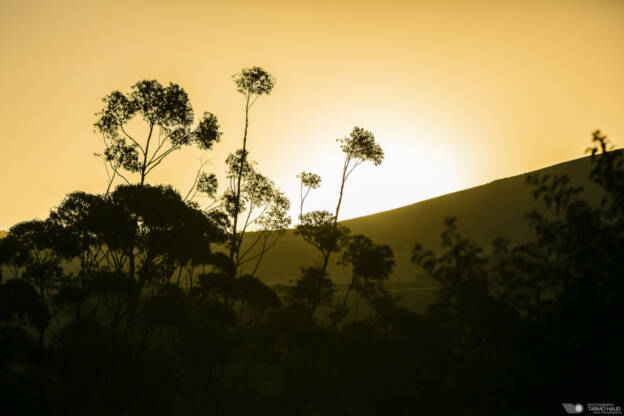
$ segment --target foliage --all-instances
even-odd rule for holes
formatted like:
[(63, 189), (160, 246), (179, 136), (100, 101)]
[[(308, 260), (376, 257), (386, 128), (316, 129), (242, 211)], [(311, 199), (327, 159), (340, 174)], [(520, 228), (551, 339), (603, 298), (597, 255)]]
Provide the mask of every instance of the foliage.
[(301, 276), (295, 281), (293, 286), (289, 288), (286, 299), (290, 306), (294, 308), (302, 308), (307, 319), (312, 319), (317, 308), (321, 306), (330, 304), (333, 299), (336, 290), (334, 284), (320, 268), (316, 267), (301, 268)]
[(300, 236), (307, 242), (319, 250), (324, 259), (328, 257), (332, 252), (339, 252), (347, 244), (350, 232), (348, 228), (344, 226), (335, 224), (334, 216), (327, 211), (312, 211), (304, 215), (301, 219), (301, 223), (296, 227), (295, 234)]
[[(617, 309), (624, 288), (620, 278), (624, 270), (619, 254), (624, 246), (624, 213), (620, 204), (623, 187), (616, 186), (624, 173), (624, 156), (621, 151), (609, 153), (607, 138), (596, 131), (593, 136), (591, 180), (603, 189), (604, 195), (598, 207), (583, 199), (581, 188), (573, 185), (566, 175), (528, 176), (527, 183), (534, 188), (534, 196), (543, 202), (548, 212), (532, 211), (527, 216), (536, 235), (535, 241), (516, 246), (498, 239), (490, 252), (485, 252), (480, 246), (459, 234), (455, 220), (449, 219), (443, 237), (443, 253), (438, 255), (417, 245), (412, 259), (442, 285), (438, 302), (430, 307), (426, 318), (439, 324), (439, 336), (450, 342), (447, 359), (453, 366), (443, 374), (441, 382), (465, 400), (462, 408), (481, 414), (494, 414), (514, 405), (518, 414), (525, 414), (538, 406), (545, 409), (552, 407), (551, 397), (616, 397), (617, 378), (624, 361), (618, 345), (624, 337), (624, 324)], [(518, 406), (519, 394), (536, 398), (531, 405)], [(581, 373), (569, 363), (584, 363)], [(474, 379), (475, 370), (486, 376)], [(489, 383), (490, 378), (497, 380), (496, 386)], [(493, 394), (498, 398), (496, 402), (489, 401)]]
[[(290, 218), (286, 215), (291, 203), (281, 192), (276, 189), (274, 183), (254, 169), (253, 162), (248, 161), (247, 141), (250, 110), (260, 96), (270, 94), (276, 82), (274, 77), (259, 66), (244, 69), (232, 77), (239, 93), (245, 96), (245, 123), (242, 148), (229, 155), (226, 161), (228, 178), (230, 182), (230, 186), (223, 196), (224, 208), (231, 220), (231, 226), (229, 246), (230, 258), (234, 263), (234, 273), (238, 272), (239, 267), (249, 262), (256, 261), (250, 276), (255, 275), (266, 252), (274, 246), (290, 224)], [(259, 230), (251, 241), (243, 249), (243, 240), (249, 226)], [(243, 224), (239, 224), (243, 215)], [(247, 215), (243, 214), (247, 209)]]
[[(229, 155), (226, 161), (227, 170), (226, 175), (230, 185), (223, 195), (225, 211), (231, 219), (237, 217), (237, 213), (246, 212), (240, 223), (240, 229), (235, 231), (237, 238), (231, 242), (231, 257), (237, 269), (252, 263), (251, 276), (255, 275), (266, 252), (276, 244), (279, 239), (286, 231), (291, 222), (288, 212), (290, 208), (290, 202), (281, 191), (277, 189), (273, 181), (256, 171), (253, 163), (242, 157), (242, 152), (240, 151), (235, 154)], [(237, 178), (241, 178), (240, 191), (237, 198)], [(244, 236), (251, 230), (256, 231), (244, 242)], [(230, 232), (233, 236), (234, 231), (233, 224)], [(242, 172), (242, 176), (237, 175)]]
[(336, 140), (340, 143), (341, 149), (345, 155), (347, 160), (346, 165), (353, 161), (353, 165), (348, 172), (347, 176), (353, 169), (363, 162), (370, 161), (376, 166), (380, 165), (384, 158), (384, 153), (380, 146), (375, 141), (375, 137), (371, 132), (356, 126), (352, 131), (348, 137)]
[(238, 73), (232, 76), (233, 79), (239, 93), (252, 96), (254, 95), (258, 96), (264, 94), (269, 95), (275, 85), (276, 79), (262, 68), (257, 66), (245, 68)]
[[(348, 311), (347, 302), (350, 293), (354, 289), (368, 298), (375, 306), (382, 298), (392, 303), (397, 302), (383, 289), (383, 280), (391, 273), (394, 263), (392, 250), (387, 246), (374, 246), (372, 241), (364, 236), (350, 237), (350, 229), (338, 223), (338, 219), (346, 182), (349, 176), (357, 166), (369, 160), (376, 166), (382, 162), (384, 155), (382, 149), (376, 142), (373, 133), (356, 126), (348, 137), (338, 140), (345, 156), (337, 205), (334, 215), (327, 211), (314, 211), (304, 214), (303, 209), (304, 203), (310, 191), (319, 187), (321, 182), (320, 176), (305, 171), (296, 176), (300, 181), (300, 221), (295, 230), (295, 234), (300, 236), (319, 251), (321, 255), (321, 263), (319, 276), (324, 277), (327, 273), (327, 269), (332, 252), (338, 254), (350, 243), (350, 250), (343, 255), (343, 262), (352, 263), (353, 273), (344, 296), (342, 304), (335, 306), (331, 318), (332, 322), (337, 323), (345, 319)], [(303, 282), (299, 278), (298, 285)], [(366, 256), (372, 256), (368, 261)], [(315, 307), (309, 315), (312, 316)]]
[(362, 278), (366, 280), (379, 281), (388, 279), (393, 270), (395, 265), (394, 256), (391, 248), (386, 245), (378, 245), (373, 243), (369, 238), (362, 235), (354, 235), (351, 239), (348, 247), (343, 254), (343, 260), (351, 265), (353, 276)]
[(345, 250), (342, 257), (342, 264), (347, 264), (351, 266), (351, 274), (344, 297), (342, 304), (336, 313), (336, 318), (341, 320), (346, 317), (348, 298), (352, 290), (354, 290), (365, 297), (373, 306), (375, 310), (379, 311), (380, 302), (386, 300), (392, 303), (396, 303), (385, 290), (383, 286), (384, 281), (388, 280), (394, 269), (395, 263), (393, 251), (389, 246), (374, 244), (368, 237), (361, 235), (351, 236), (348, 246)]
[(312, 173), (304, 171), (297, 175), (297, 177), (300, 181), (300, 212), (299, 217), (300, 221), (303, 216), (303, 209), (304, 203), (309, 193), (313, 189), (319, 189), (321, 182), (321, 178), (319, 175)]
[[(208, 150), (218, 141), (221, 135), (217, 119), (213, 114), (205, 112), (196, 127), (192, 127), (194, 116), (187, 93), (179, 85), (171, 83), (165, 87), (155, 80), (142, 80), (132, 86), (130, 93), (126, 94), (119, 91), (114, 91), (102, 99), (105, 107), (95, 115), (99, 117), (94, 126), (102, 135), (105, 147), (102, 157), (113, 171), (109, 183), (109, 188), (117, 174), (129, 183), (119, 169), (140, 174), (140, 185), (144, 184), (146, 176), (164, 160), (171, 153), (185, 146), (193, 144), (201, 149)], [(138, 116), (147, 124), (148, 132), (144, 140), (130, 134), (128, 127), (129, 122)]]
[[(526, 181), (546, 210), (529, 212), (527, 218), (536, 239), (519, 246), (498, 238), (488, 249), (461, 235), (457, 220), (449, 217), (438, 252), (415, 245), (411, 260), (441, 285), (437, 299), (422, 315), (399, 307), (397, 297), (383, 287), (395, 267), (393, 249), (351, 232), (337, 221), (345, 183), (352, 170), (366, 160), (379, 165), (384, 155), (371, 133), (357, 127), (340, 144), (346, 155), (336, 213), (318, 210), (303, 214), (303, 202), (309, 191), (321, 185), (318, 175), (302, 172), (300, 222), (295, 232), (321, 253), (320, 265), (304, 267), (282, 296), (254, 276), (264, 252), (289, 225), (287, 198), (248, 160), (245, 146), (227, 159), (229, 188), (224, 195), (222, 209), (200, 210), (191, 193), (184, 198), (170, 186), (124, 185), (102, 195), (73, 191), (43, 219), (15, 224), (0, 242), (0, 265), (4, 272), (0, 285), (0, 397), (5, 408), (28, 414), (182, 414), (409, 415), (413, 414), (520, 415), (561, 411), (560, 401), (614, 400), (620, 392), (620, 377), (624, 368), (622, 304), (624, 265), (624, 151), (611, 151), (609, 140), (598, 131), (593, 136), (591, 180), (603, 190), (603, 198), (595, 204), (583, 199), (583, 190), (563, 175), (529, 177)], [(148, 173), (137, 149), (123, 131), (125, 122), (137, 115), (162, 130), (173, 147), (204, 137), (212, 144), (210, 123), (191, 131), (192, 113), (182, 89), (143, 82), (129, 96), (113, 93), (107, 99), (102, 124), (114, 158), (109, 161)], [(270, 93), (275, 79), (257, 67), (235, 76), (236, 87), (249, 98)], [(342, 305), (333, 305), (337, 289), (325, 270), (332, 253), (341, 254), (341, 262), (350, 277)], [(347, 298), (352, 290), (367, 299), (375, 313), (364, 319), (347, 320)], [(217, 193), (216, 178), (199, 170), (194, 189), (212, 197)], [(253, 228), (258, 241), (242, 244), (244, 234)], [(245, 262), (256, 263), (250, 274), (241, 269)], [(218, 250), (226, 242), (229, 254)], [(240, 229), (235, 225), (245, 210)]]

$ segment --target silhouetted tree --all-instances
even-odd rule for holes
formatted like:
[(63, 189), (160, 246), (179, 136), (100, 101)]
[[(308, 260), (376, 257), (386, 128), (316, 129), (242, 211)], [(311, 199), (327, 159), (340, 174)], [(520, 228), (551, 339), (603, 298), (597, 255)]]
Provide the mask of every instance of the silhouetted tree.
[(297, 177), (300, 181), (300, 211), (299, 218), (301, 222), (303, 215), (303, 209), (304, 203), (309, 193), (313, 189), (319, 189), (321, 182), (321, 177), (316, 174), (304, 171), (297, 175)]
[(250, 324), (256, 323), (264, 317), (269, 310), (279, 309), (281, 306), (281, 301), (274, 291), (258, 279), (250, 275), (245, 275), (236, 279), (235, 291), (237, 300), (240, 302), (240, 314), (241, 321)]
[(349, 137), (342, 138), (337, 140), (345, 156), (342, 173), (338, 202), (336, 207), (334, 221), (337, 222), (344, 193), (344, 187), (349, 176), (359, 165), (367, 161), (371, 162), (376, 166), (380, 165), (385, 157), (382, 149), (375, 141), (374, 135), (371, 132), (356, 126), (351, 132)]
[[(527, 215), (536, 237), (534, 241), (516, 246), (498, 238), (487, 253), (477, 244), (459, 234), (454, 220), (450, 219), (442, 236), (443, 250), (441, 254), (415, 246), (413, 260), (441, 284), (438, 300), (428, 310), (424, 318), (435, 324), (432, 336), (441, 338), (427, 353), (433, 357), (435, 348), (446, 348), (445, 359), (451, 365), (442, 372), (439, 386), (461, 403), (461, 410), (481, 414), (497, 414), (513, 407), (516, 414), (525, 414), (538, 406), (545, 409), (552, 407), (552, 397), (616, 397), (617, 374), (624, 366), (624, 358), (618, 347), (624, 337), (624, 323), (617, 309), (624, 289), (620, 278), (624, 270), (619, 254), (624, 247), (624, 212), (622, 208), (624, 154), (620, 151), (610, 152), (607, 138), (597, 130), (593, 136), (591, 180), (603, 190), (603, 197), (597, 205), (585, 200), (582, 188), (573, 184), (567, 175), (529, 175), (527, 179), (536, 199), (543, 202), (548, 212), (534, 210)], [(519, 405), (521, 397), (534, 397), (533, 403)], [(583, 362), (582, 370), (569, 364)]]
[[(346, 227), (338, 224), (338, 218), (344, 193), (344, 189), (347, 179), (357, 166), (367, 161), (372, 161), (377, 167), (383, 160), (384, 155), (382, 149), (376, 142), (372, 133), (360, 127), (355, 127), (349, 136), (338, 140), (345, 156), (337, 205), (333, 215), (327, 211), (313, 211), (303, 215), (303, 204), (310, 190), (320, 187), (320, 176), (303, 171), (298, 177), (300, 181), (300, 224), (296, 227), (295, 234), (300, 236), (307, 242), (320, 251), (321, 255), (321, 273), (308, 275), (308, 280), (315, 277), (324, 279), (327, 273), (327, 269), (332, 253), (340, 253), (348, 242), (350, 230)], [(333, 320), (339, 322), (345, 315), (346, 300), (351, 289), (348, 288), (343, 305), (336, 308)], [(317, 285), (321, 286), (326, 283), (320, 280)]]
[(32, 327), (38, 331), (40, 345), (43, 346), (45, 332), (48, 326), (50, 318), (50, 314), (48, 309), (40, 295), (33, 286), (23, 279), (11, 279), (0, 285), (0, 323), (6, 326), (11, 326), (18, 327), (22, 325)]
[[(344, 189), (347, 179), (358, 166), (367, 161), (371, 161), (375, 166), (379, 165), (383, 161), (384, 155), (383, 151), (379, 145), (375, 142), (374, 136), (371, 132), (359, 127), (355, 127), (348, 137), (337, 140), (345, 156), (342, 173), (337, 205), (333, 216), (330, 220), (325, 212), (318, 212), (307, 218), (301, 213), (301, 224), (298, 228), (302, 226), (306, 227), (303, 222), (308, 221), (307, 228), (310, 230), (309, 224), (320, 224), (320, 219), (332, 221), (335, 230), (333, 235), (337, 236), (341, 234), (338, 230), (338, 219), (344, 194)], [(337, 239), (328, 250), (324, 251), (321, 268), (324, 274), (326, 272), (331, 253), (337, 250), (340, 246)], [(301, 178), (302, 186), (309, 188), (318, 186), (320, 182), (320, 178), (307, 175)], [(325, 227), (323, 226), (317, 229), (326, 236)], [(310, 243), (311, 238), (303, 238)], [(310, 184), (303, 184), (304, 179)], [(304, 197), (302, 197), (302, 206)]]
[(301, 216), (301, 223), (296, 227), (295, 234), (300, 236), (308, 243), (315, 247), (321, 253), (321, 264), (326, 265), (332, 252), (340, 252), (348, 242), (350, 231), (348, 228), (335, 222), (335, 216), (327, 211), (312, 211)]
[(286, 299), (290, 306), (296, 308), (301, 308), (308, 319), (312, 320), (315, 312), (319, 306), (331, 304), (336, 290), (334, 284), (320, 268), (316, 267), (301, 268), (301, 276), (295, 281), (293, 286), (289, 287)]
[(238, 169), (235, 172), (235, 186), (231, 186), (234, 194), (231, 196), (233, 224), (231, 238), (230, 256), (233, 261), (240, 247), (240, 241), (243, 237), (238, 235), (238, 218), (242, 211), (241, 206), (241, 195), (244, 172), (247, 168), (247, 143), (249, 120), (249, 111), (261, 95), (269, 95), (275, 84), (275, 78), (263, 69), (256, 66), (250, 68), (246, 68), (232, 77), (239, 93), (243, 95), (245, 99), (245, 124), (243, 136), (243, 147), (232, 156), (236, 161), (233, 165)]
[[(194, 115), (187, 93), (178, 85), (171, 83), (165, 87), (155, 80), (143, 80), (133, 85), (129, 95), (116, 90), (103, 98), (104, 108), (96, 114), (98, 119), (94, 126), (102, 135), (105, 147), (102, 156), (112, 170), (112, 174), (109, 173), (109, 189), (117, 174), (129, 185), (129, 180), (120, 172), (120, 168), (140, 175), (139, 185), (144, 185), (146, 176), (164, 160), (168, 155), (184, 146), (195, 144), (201, 149), (210, 149), (221, 136), (217, 119), (213, 114), (206, 112), (194, 129), (192, 126)], [(128, 123), (139, 115), (147, 123), (148, 133), (144, 139), (128, 132)]]
[(394, 255), (392, 249), (387, 245), (378, 245), (373, 243), (369, 238), (362, 235), (356, 235), (351, 237), (349, 244), (343, 254), (342, 262), (351, 266), (351, 274), (343, 300), (339, 310), (344, 317), (347, 312), (347, 302), (351, 291), (354, 290), (373, 303), (375, 298), (383, 295), (383, 282), (388, 279), (393, 271), (395, 264)]
[[(243, 153), (239, 151), (236, 155), (230, 155), (226, 161), (227, 168), (226, 175), (230, 182), (230, 187), (224, 194), (224, 205), (225, 211), (235, 224), (239, 214), (244, 211), (245, 215), (239, 220), (240, 230), (235, 230), (236, 225), (232, 225), (231, 231), (236, 233), (236, 238), (230, 245), (230, 257), (234, 264), (235, 273), (248, 263), (252, 264), (250, 275), (255, 275), (266, 252), (274, 246), (287, 229), (291, 222), (288, 212), (290, 208), (290, 202), (281, 191), (277, 189), (273, 181), (256, 171), (252, 163), (242, 157)], [(246, 242), (244, 238), (250, 229), (256, 231)], [(244, 165), (243, 171), (239, 170), (241, 165)]]

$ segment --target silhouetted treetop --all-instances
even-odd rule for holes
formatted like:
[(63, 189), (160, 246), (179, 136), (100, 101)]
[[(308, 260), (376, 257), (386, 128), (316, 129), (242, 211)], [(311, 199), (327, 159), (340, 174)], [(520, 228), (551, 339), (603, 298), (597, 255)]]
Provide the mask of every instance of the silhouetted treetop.
[(323, 305), (330, 304), (334, 297), (336, 290), (335, 286), (327, 274), (318, 267), (302, 267), (300, 276), (288, 290), (286, 300), (291, 308), (302, 310), (308, 319), (312, 319), (317, 308)]
[(312, 189), (316, 189), (320, 187), (321, 182), (321, 178), (319, 175), (312, 173), (304, 171), (297, 175), (300, 180), (303, 187)]
[(262, 68), (257, 66), (242, 69), (239, 73), (232, 76), (232, 77), (239, 93), (247, 95), (258, 95), (269, 94), (275, 85), (276, 79)]
[(606, 210), (607, 216), (612, 217), (624, 214), (624, 208), (624, 178), (621, 174), (624, 169), (624, 158), (621, 151), (617, 152), (612, 151), (614, 147), (610, 140), (597, 129), (593, 134), (592, 141), (595, 145), (587, 150), (591, 155), (594, 166), (589, 178), (595, 183), (599, 185), (607, 192), (600, 205)]
[(374, 244), (371, 239), (363, 235), (354, 235), (351, 239), (343, 255), (343, 260), (352, 265), (353, 276), (371, 280), (384, 280), (388, 278), (394, 269), (395, 263), (393, 251), (388, 245), (382, 245)]
[(370, 161), (376, 166), (380, 165), (384, 158), (384, 153), (380, 146), (375, 142), (375, 138), (372, 132), (356, 126), (352, 131), (349, 136), (338, 140), (341, 144), (341, 148), (347, 157), (348, 160), (354, 160), (355, 164), (351, 170), (361, 163), (366, 161)]
[[(142, 175), (139, 183), (143, 184), (146, 176), (172, 152), (184, 146), (194, 144), (201, 149), (208, 150), (219, 140), (221, 134), (216, 117), (211, 113), (205, 112), (195, 128), (192, 128), (194, 114), (187, 93), (179, 85), (171, 83), (165, 87), (155, 80), (143, 80), (133, 85), (128, 95), (116, 90), (103, 98), (104, 108), (95, 115), (99, 117), (94, 126), (103, 135), (105, 146), (103, 157), (109, 164), (114, 173), (111, 182), (117, 174), (129, 183), (127, 179), (119, 172), (119, 168)], [(143, 139), (130, 134), (126, 125), (136, 116), (140, 116), (148, 125), (147, 137)]]
[(327, 211), (312, 211), (301, 216), (301, 223), (295, 228), (295, 235), (301, 236), (304, 240), (318, 249), (324, 257), (329, 253), (334, 251), (339, 252), (347, 243), (349, 238), (350, 230), (343, 225), (335, 223), (335, 216)]
[(309, 193), (313, 189), (319, 189), (321, 182), (321, 178), (319, 175), (312, 173), (303, 171), (296, 176), (300, 181), (300, 209), (299, 218), (303, 217), (303, 209), (304, 203)]
[(203, 172), (198, 176), (197, 190), (204, 194), (212, 197), (216, 194), (218, 185), (216, 175), (212, 173), (208, 174)]

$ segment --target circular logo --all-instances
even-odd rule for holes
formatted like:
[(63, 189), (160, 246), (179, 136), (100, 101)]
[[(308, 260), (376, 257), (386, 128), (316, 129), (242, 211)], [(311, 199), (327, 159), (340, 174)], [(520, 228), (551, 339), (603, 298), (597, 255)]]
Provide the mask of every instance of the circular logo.
[(579, 413), (581, 413), (583, 410), (583, 406), (580, 404), (576, 404), (575, 407), (575, 411)]

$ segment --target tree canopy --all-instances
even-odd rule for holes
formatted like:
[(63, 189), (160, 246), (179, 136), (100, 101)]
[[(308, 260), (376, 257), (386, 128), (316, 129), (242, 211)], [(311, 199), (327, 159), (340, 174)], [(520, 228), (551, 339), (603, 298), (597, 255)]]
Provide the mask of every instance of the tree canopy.
[[(203, 150), (209, 150), (220, 138), (221, 134), (216, 116), (206, 111), (195, 127), (193, 127), (194, 115), (188, 95), (179, 85), (172, 83), (165, 87), (155, 80), (141, 80), (131, 87), (130, 93), (126, 94), (119, 91), (114, 91), (102, 99), (104, 106), (96, 115), (98, 119), (95, 124), (95, 128), (102, 135), (105, 147), (102, 156), (112, 171), (109, 176), (111, 184), (117, 174), (129, 184), (129, 180), (119, 170), (140, 174), (139, 184), (144, 184), (146, 176), (163, 161), (170, 153), (192, 144)], [(145, 139), (130, 132), (127, 124), (136, 117), (140, 117), (147, 125), (148, 131)]]

